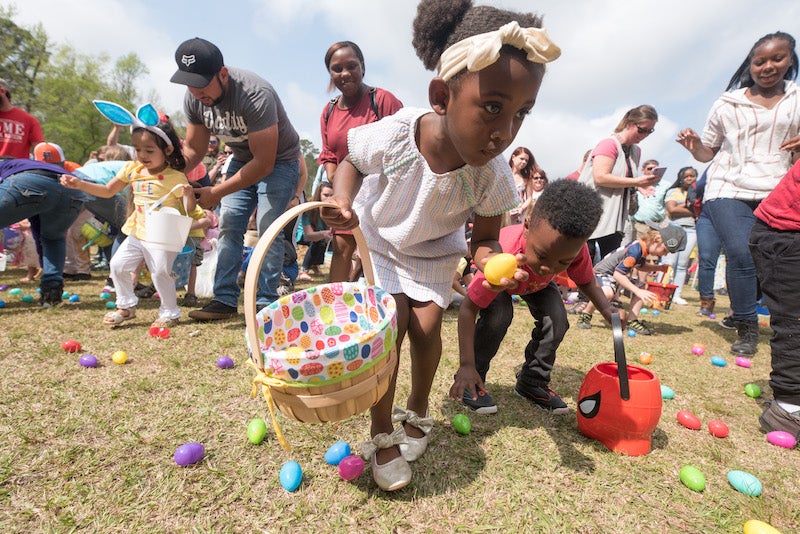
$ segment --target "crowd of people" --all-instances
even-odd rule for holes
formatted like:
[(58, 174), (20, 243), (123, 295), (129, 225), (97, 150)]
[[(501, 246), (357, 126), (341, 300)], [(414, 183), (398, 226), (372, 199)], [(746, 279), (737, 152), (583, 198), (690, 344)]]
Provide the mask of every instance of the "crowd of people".
[[(701, 134), (687, 127), (676, 138), (705, 169), (684, 166), (670, 179), (654, 158), (643, 161), (640, 143), (656, 129), (659, 114), (650, 104), (628, 109), (612, 133), (584, 154), (579, 170), (552, 182), (529, 148), (518, 145), (507, 162), (502, 153), (510, 148), (544, 81), (545, 65), (561, 55), (537, 16), (463, 2), (445, 10), (441, 0), (422, 0), (414, 22), (414, 47), (425, 67), (436, 72), (428, 87), (430, 109), (406, 108), (391, 92), (365, 84), (365, 57), (358, 45), (348, 40), (332, 44), (323, 57), (336, 97), (325, 103), (320, 116), (322, 146), (311, 198), (331, 205), (302, 216), (287, 238), (270, 245), (258, 276), (256, 303), (260, 310), (285, 291), (287, 247), (308, 246), (301, 267), (296, 265), (289, 282), (323, 279), (328, 246), (332, 251), (327, 282), (355, 281), (360, 275), (360, 256), (369, 253), (379, 286), (394, 296), (398, 315), (397, 351), (409, 340), (411, 389), (404, 407), (395, 403), (396, 370), (387, 393), (371, 410), (371, 440), (362, 447), (377, 485), (388, 492), (404, 487), (412, 478), (411, 464), (425, 453), (434, 421), (429, 416), (429, 396), (442, 352), (441, 323), (455, 292), (459, 299), (459, 366), (449, 395), (481, 415), (499, 410), (485, 386), (488, 370), (513, 318), (515, 297), (525, 302), (534, 322), (514, 392), (553, 414), (568, 413), (568, 406), (549, 385), (557, 351), (570, 325), (559, 280), (570, 280), (585, 298), (574, 307), (580, 328), (590, 328), (595, 308), (608, 321), (619, 312), (630, 328), (648, 336), (654, 329), (639, 318), (641, 307), (660, 301), (646, 286), (649, 273), (674, 274), (674, 305), (687, 305), (682, 293), (696, 244), (701, 317), (710, 317), (715, 305), (713, 277), (719, 255), (724, 250), (731, 322), (739, 334), (730, 351), (747, 358), (756, 354), (758, 342), (756, 306), (761, 293), (772, 315), (772, 400), (760, 418), (764, 430), (782, 429), (800, 436), (800, 364), (793, 303), (800, 301), (794, 276), (797, 256), (800, 131), (795, 40), (780, 31), (758, 39), (710, 112)], [(224, 320), (237, 316), (246, 233), (252, 225), (258, 237), (286, 210), (304, 201), (308, 176), (298, 136), (273, 85), (256, 73), (227, 65), (218, 46), (194, 37), (175, 50), (176, 71), (170, 81), (185, 86), (186, 137), (180, 140), (168, 117), (145, 105), (133, 114), (111, 103), (96, 101), (97, 109), (115, 122), (105, 145), (84, 166), (71, 165), (31, 115), (13, 106), (8, 82), (0, 79), (0, 121), (16, 126), (2, 129), (0, 172), (0, 224), (21, 234), (18, 256), (29, 282), (39, 278), (42, 306), (58, 306), (66, 280), (91, 278), (82, 231), (86, 224), (119, 230), (108, 253), (110, 276), (106, 288), (116, 291), (116, 309), (104, 314), (103, 323), (113, 326), (135, 319), (139, 298), (157, 293), (161, 304), (152, 326), (171, 327), (182, 317), (171, 267), (179, 253), (149, 241), (144, 227), (154, 204), (174, 209), (193, 220), (184, 240), (195, 252), (183, 306), (197, 306), (194, 283), (211, 230), (218, 241), (212, 300), (187, 315), (198, 322)], [(518, 259), (515, 273), (492, 285), (482, 273), (488, 260), (503, 251)], [(120, 116), (130, 117), (132, 146), (119, 145)], [(358, 250), (351, 231), (359, 225), (370, 250)], [(149, 270), (152, 286), (139, 284), (142, 268)], [(626, 313), (618, 299), (626, 292), (632, 298)]]

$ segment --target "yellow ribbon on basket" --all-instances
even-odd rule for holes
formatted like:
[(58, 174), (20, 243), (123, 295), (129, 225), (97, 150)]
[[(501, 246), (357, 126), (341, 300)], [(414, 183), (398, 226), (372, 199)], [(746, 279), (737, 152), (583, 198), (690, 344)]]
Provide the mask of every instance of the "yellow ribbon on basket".
[(253, 362), (248, 360), (246, 364), (250, 366), (256, 371), (256, 375), (253, 380), (253, 385), (251, 391), (251, 398), (257, 397), (259, 385), (261, 388), (263, 396), (267, 403), (274, 429), (279, 442), (285, 451), (291, 451), (291, 446), (285, 438), (275, 415), (274, 403), (270, 391), (270, 386), (281, 387), (285, 385), (284, 381), (267, 375), (263, 370), (258, 368)]

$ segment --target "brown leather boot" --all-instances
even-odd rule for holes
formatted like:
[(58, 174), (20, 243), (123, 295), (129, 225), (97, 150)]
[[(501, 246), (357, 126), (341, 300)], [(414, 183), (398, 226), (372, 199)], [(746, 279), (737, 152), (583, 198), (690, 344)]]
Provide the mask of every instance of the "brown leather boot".
[(713, 312), (715, 305), (716, 300), (712, 297), (705, 297), (701, 296), (701, 300), (700, 309), (696, 313), (697, 316), (702, 316), (706, 317), (710, 316)]

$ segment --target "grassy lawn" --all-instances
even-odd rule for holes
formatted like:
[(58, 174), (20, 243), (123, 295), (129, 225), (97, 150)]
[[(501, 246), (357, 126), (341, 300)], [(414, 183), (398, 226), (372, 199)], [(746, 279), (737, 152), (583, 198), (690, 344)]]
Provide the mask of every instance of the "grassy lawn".
[[(368, 415), (326, 425), (304, 425), (280, 416), (282, 428), (294, 450), (283, 451), (270, 428), (265, 442), (252, 446), (245, 437), (250, 419), (269, 416), (263, 398), (250, 398), (253, 371), (245, 365), (244, 319), (201, 325), (184, 319), (165, 340), (149, 337), (148, 328), (157, 313), (158, 300), (141, 301), (137, 318), (114, 331), (101, 325), (105, 302), (98, 297), (104, 280), (99, 274), (92, 281), (68, 284), (66, 290), (79, 295), (81, 301), (43, 310), (3, 291), (6, 307), (0, 310), (0, 532), (444, 532), (741, 532), (744, 521), (760, 518), (785, 533), (800, 531), (798, 452), (770, 445), (757, 427), (763, 401), (770, 397), (768, 327), (762, 325), (759, 351), (750, 369), (736, 366), (727, 351), (736, 333), (693, 315), (699, 304), (696, 291), (684, 291), (690, 305), (643, 317), (654, 323), (656, 335), (625, 339), (630, 364), (642, 350), (655, 355), (649, 367), (676, 395), (665, 402), (650, 454), (634, 457), (616, 454), (578, 432), (575, 412), (577, 392), (586, 373), (598, 362), (613, 361), (611, 330), (596, 316), (592, 330), (570, 329), (559, 353), (551, 383), (573, 410), (566, 416), (552, 416), (513, 394), (514, 367), (520, 363), (533, 321), (521, 305), (486, 383), (500, 408), (496, 416), (473, 415), (446, 397), (458, 361), (455, 311), (447, 311), (443, 332), (444, 353), (431, 398), (431, 414), (437, 422), (427, 454), (413, 465), (414, 478), (409, 487), (389, 495), (378, 490), (367, 470), (354, 482), (344, 482), (322, 457), (329, 446), (340, 439), (356, 445), (368, 437)], [(728, 470), (752, 472), (764, 485), (760, 498), (740, 494), (726, 480)], [(172, 458), (178, 445), (195, 440), (205, 444), (206, 457), (193, 467), (177, 467)], [(299, 490), (289, 494), (279, 485), (279, 467), (290, 459), (301, 463), (305, 479)], [(63, 352), (61, 342), (72, 337), (101, 360), (98, 369), (78, 366), (78, 355)], [(694, 492), (679, 482), (679, 469), (689, 463), (706, 475), (705, 491)], [(677, 411), (692, 410), (704, 422), (701, 431), (688, 430), (676, 422)], [(397, 401), (404, 404), (409, 387), (408, 354), (402, 354)], [(0, 283), (35, 294), (34, 285), (19, 286), (20, 269), (0, 273)], [(453, 430), (451, 420), (456, 413), (468, 413), (473, 431), (464, 437)], [(731, 428), (728, 438), (714, 438), (705, 428), (710, 419), (721, 419)], [(756, 382), (764, 392), (760, 400), (745, 396), (743, 387)], [(235, 359), (235, 368), (221, 371), (214, 363), (223, 354)], [(112, 363), (111, 354), (125, 349), (130, 357), (125, 365)], [(697, 341), (706, 345), (706, 355), (693, 356), (691, 348)], [(726, 368), (709, 364), (712, 354), (726, 357)], [(728, 301), (717, 302), (721, 319)]]

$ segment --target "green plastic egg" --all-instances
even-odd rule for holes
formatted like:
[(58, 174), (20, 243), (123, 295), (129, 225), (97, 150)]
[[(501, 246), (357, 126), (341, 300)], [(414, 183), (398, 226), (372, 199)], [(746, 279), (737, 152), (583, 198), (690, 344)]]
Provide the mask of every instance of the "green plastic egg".
[(247, 440), (254, 444), (260, 444), (264, 439), (267, 433), (267, 427), (265, 421), (259, 418), (251, 420), (248, 425), (247, 432)]
[(705, 477), (699, 469), (691, 465), (685, 465), (680, 470), (680, 479), (683, 484), (694, 491), (700, 492), (704, 490), (706, 485), (706, 481)]
[(463, 435), (469, 434), (471, 430), (471, 423), (469, 419), (466, 415), (462, 414), (458, 414), (453, 417), (452, 423), (455, 430), (459, 433)]
[(757, 398), (761, 396), (761, 389), (757, 384), (753, 383), (747, 383), (744, 388), (746, 395), (752, 398)]

